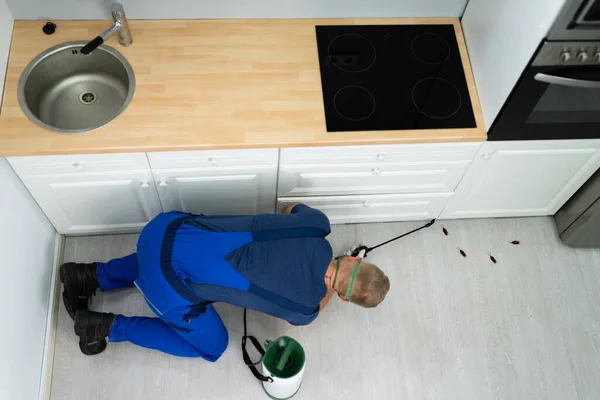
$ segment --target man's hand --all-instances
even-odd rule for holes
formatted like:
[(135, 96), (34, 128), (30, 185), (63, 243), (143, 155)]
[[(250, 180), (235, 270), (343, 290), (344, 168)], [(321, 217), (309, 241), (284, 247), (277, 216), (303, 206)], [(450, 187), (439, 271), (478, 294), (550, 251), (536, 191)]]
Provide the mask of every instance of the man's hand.
[(323, 310), (328, 303), (331, 298), (336, 291), (334, 289), (330, 288), (329, 288), (327, 293), (325, 297), (321, 300), (319, 308), (319, 311)]
[(288, 206), (283, 210), (283, 214), (291, 214), (292, 209), (297, 205), (299, 204), (297, 203), (293, 204), (292, 204)]

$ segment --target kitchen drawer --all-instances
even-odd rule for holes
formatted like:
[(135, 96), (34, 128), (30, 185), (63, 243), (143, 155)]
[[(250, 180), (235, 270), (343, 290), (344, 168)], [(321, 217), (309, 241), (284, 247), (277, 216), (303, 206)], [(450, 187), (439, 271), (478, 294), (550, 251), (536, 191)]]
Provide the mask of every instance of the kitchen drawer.
[(219, 150), (168, 152), (162, 152), (148, 153), (148, 158), (152, 169), (200, 168), (212, 168), (238, 166), (256, 166), (275, 165), (278, 163), (279, 153), (279, 149), (250, 149), (248, 150)]
[(470, 159), (460, 161), (446, 161), (414, 163), (388, 163), (360, 164), (354, 163), (334, 165), (289, 165), (280, 167), (279, 175), (278, 196), (315, 196), (368, 194), (453, 192), (470, 164)]
[(418, 164), (430, 162), (459, 161), (472, 161), (482, 143), (474, 143), (417, 144), (395, 145), (327, 147), (307, 148), (296, 148), (282, 149), (280, 164), (285, 166), (348, 164), (374, 164), (391, 163)]
[(279, 198), (279, 208), (283, 209), (286, 205), (301, 203), (322, 211), (328, 216), (332, 224), (402, 221), (417, 220), (429, 220), (438, 217), (444, 208), (452, 193), (438, 193), (434, 194), (404, 194), (382, 195), (342, 196), (296, 197), (285, 197)]
[(104, 172), (144, 170), (149, 170), (148, 160), (145, 153), (119, 153), (115, 154), (98, 154), (76, 155), (9, 157), (8, 160), (19, 176), (67, 174)]

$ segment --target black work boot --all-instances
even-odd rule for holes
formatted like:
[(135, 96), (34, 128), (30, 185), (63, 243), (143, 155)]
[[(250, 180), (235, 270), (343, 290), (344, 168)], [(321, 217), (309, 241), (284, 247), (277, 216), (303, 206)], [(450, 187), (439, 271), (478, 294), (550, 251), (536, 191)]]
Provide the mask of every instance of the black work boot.
[(115, 320), (115, 314), (111, 313), (101, 313), (80, 309), (76, 311), (74, 328), (75, 334), (79, 336), (79, 346), (83, 354), (88, 355), (95, 355), (104, 351), (107, 345), (106, 339), (110, 332), (112, 326)]
[(91, 297), (95, 292), (98, 287), (97, 276), (96, 272), (97, 268), (97, 263), (86, 264), (82, 263), (70, 263), (61, 264), (59, 271), (60, 279), (64, 286), (63, 296), (63, 301), (66, 309), (70, 317), (74, 319), (76, 311), (80, 309), (87, 310), (88, 306), (91, 302)]

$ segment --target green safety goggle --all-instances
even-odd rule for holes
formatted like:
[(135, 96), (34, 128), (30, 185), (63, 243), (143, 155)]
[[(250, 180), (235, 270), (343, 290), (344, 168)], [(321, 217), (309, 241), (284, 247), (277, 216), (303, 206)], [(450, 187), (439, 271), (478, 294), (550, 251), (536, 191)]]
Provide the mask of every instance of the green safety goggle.
[[(349, 300), (352, 290), (352, 289), (358, 269), (362, 261), (361, 259), (360, 261), (358, 261), (354, 268), (350, 283), (345, 298), (347, 300)], [(339, 257), (337, 258), (336, 259), (336, 269), (332, 285), (332, 289), (334, 287), (336, 282), (339, 270), (340, 257)]]

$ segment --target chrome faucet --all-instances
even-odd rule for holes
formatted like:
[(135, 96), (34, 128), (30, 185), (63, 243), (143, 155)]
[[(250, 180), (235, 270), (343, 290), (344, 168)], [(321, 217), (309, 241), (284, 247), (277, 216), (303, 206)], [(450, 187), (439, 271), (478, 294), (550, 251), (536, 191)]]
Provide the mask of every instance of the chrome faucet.
[(89, 54), (99, 46), (112, 35), (118, 32), (119, 42), (122, 46), (129, 46), (133, 41), (123, 7), (120, 3), (113, 3), (111, 7), (111, 12), (114, 22), (112, 26), (84, 46), (81, 50), (81, 54)]

